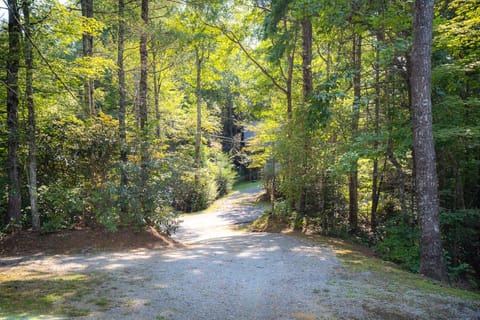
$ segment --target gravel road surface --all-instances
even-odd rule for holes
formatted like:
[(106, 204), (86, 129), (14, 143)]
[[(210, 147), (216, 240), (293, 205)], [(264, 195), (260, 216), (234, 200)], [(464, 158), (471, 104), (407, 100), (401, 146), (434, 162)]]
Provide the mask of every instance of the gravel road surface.
[(202, 214), (186, 215), (181, 218), (183, 222), (174, 238), (183, 243), (184, 247), (161, 250), (136, 250), (125, 252), (67, 256), (63, 255), (28, 259), (19, 263), (15, 268), (26, 268), (44, 272), (101, 274), (106, 276), (96, 293), (108, 298), (105, 308), (98, 308), (82, 319), (224, 320), (229, 319), (270, 320), (291, 319), (307, 320), (318, 319), (480, 319), (479, 301), (448, 297), (411, 289), (370, 272), (350, 272), (335, 254), (331, 246), (291, 235), (281, 234), (251, 233), (239, 230), (238, 225), (251, 221), (262, 213), (263, 208), (255, 203), (254, 199), (261, 190), (257, 187), (252, 187), (220, 200), (209, 210)]

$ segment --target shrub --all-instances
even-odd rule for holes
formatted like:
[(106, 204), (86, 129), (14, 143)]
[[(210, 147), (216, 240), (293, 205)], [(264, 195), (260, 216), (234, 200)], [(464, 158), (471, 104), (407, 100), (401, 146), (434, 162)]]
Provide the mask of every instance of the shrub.
[(219, 151), (212, 149), (207, 152), (207, 159), (204, 168), (200, 169), (196, 169), (192, 158), (188, 158), (188, 155), (176, 154), (175, 159), (170, 162), (172, 173), (169, 184), (171, 196), (171, 204), (176, 209), (185, 212), (192, 212), (202, 210), (208, 207), (215, 199), (226, 194), (231, 191), (235, 178), (235, 173), (227, 156)]
[(186, 212), (192, 212), (201, 210), (206, 208), (217, 198), (217, 187), (215, 179), (205, 170), (199, 170), (196, 172), (184, 172), (178, 179), (173, 179), (171, 188), (173, 195), (173, 206), (178, 210)]
[(38, 203), (40, 208), (42, 208), (41, 223), (43, 232), (52, 232), (64, 228), (69, 227), (82, 218), (84, 205), (81, 195), (82, 188), (78, 187), (73, 188), (66, 186), (60, 182), (57, 184), (52, 184), (48, 186), (43, 185), (38, 188)]
[(447, 265), (450, 277), (454, 281), (464, 278), (469, 278), (476, 277), (477, 285), (480, 284), (480, 209), (471, 209), (469, 210), (442, 211), (440, 217), (443, 240), (443, 247), (446, 253)]
[(217, 198), (227, 194), (231, 191), (236, 178), (236, 174), (230, 161), (226, 155), (222, 153), (218, 153), (213, 160), (209, 162), (209, 170), (214, 176), (215, 182), (217, 186)]
[(419, 271), (420, 254), (419, 245), (419, 230), (417, 226), (407, 225), (404, 223), (402, 218), (398, 216), (389, 220), (382, 226), (378, 228), (380, 239), (375, 246), (375, 250), (381, 254), (382, 258), (399, 264), (409, 270), (415, 272)]

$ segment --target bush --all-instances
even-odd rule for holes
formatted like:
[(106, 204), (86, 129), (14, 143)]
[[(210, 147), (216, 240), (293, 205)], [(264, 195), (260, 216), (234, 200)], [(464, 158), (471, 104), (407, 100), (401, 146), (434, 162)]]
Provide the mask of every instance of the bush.
[(41, 218), (42, 232), (53, 232), (63, 228), (67, 228), (82, 219), (84, 204), (81, 195), (82, 189), (79, 187), (74, 188), (66, 186), (60, 182), (57, 184), (52, 184), (48, 186), (43, 185), (38, 188), (38, 203), (42, 213)]
[(270, 208), (266, 209), (264, 213), (251, 224), (250, 230), (264, 232), (264, 231), (271, 232), (279, 232), (286, 228), (291, 228), (294, 222), (291, 217), (288, 203), (284, 200), (274, 202), (273, 210)]
[(170, 199), (169, 194), (168, 180), (164, 173), (165, 169), (162, 163), (158, 161), (151, 161), (148, 166), (149, 173), (145, 189), (142, 188), (140, 165), (131, 162), (126, 168), (129, 183), (124, 190), (121, 190), (118, 181), (114, 178), (119, 175), (113, 172), (111, 181), (105, 181), (96, 193), (98, 195), (94, 204), (96, 221), (101, 224), (110, 231), (116, 231), (118, 227), (127, 227), (132, 226), (136, 228), (141, 228), (147, 226), (155, 227), (159, 231), (168, 234), (174, 232), (178, 224), (176, 211), (169, 204)]
[(451, 280), (455, 281), (464, 278), (476, 278), (477, 285), (480, 284), (480, 209), (471, 209), (469, 210), (442, 211), (440, 217), (443, 240), (443, 247), (446, 253), (447, 266)]
[(196, 173), (192, 172), (184, 172), (180, 177), (172, 181), (173, 205), (175, 209), (185, 212), (193, 212), (205, 209), (217, 198), (217, 185), (215, 179), (205, 170), (198, 170)]
[(417, 226), (407, 225), (404, 223), (402, 218), (398, 216), (389, 220), (382, 226), (378, 228), (380, 239), (375, 246), (375, 250), (381, 254), (382, 258), (399, 264), (405, 268), (413, 272), (418, 272), (419, 270), (420, 257), (419, 240), (419, 230)]
[[(480, 210), (476, 209), (468, 210), (442, 211), (440, 217), (443, 250), (450, 280), (455, 281), (468, 279), (476, 282), (477, 287), (480, 283)], [(419, 272), (420, 251), (419, 246), (419, 231), (418, 226), (406, 225), (401, 217), (397, 216), (386, 221), (384, 225), (378, 228), (380, 239), (374, 248), (381, 254), (382, 258), (395, 262), (414, 272)]]
[[(175, 209), (185, 212), (192, 212), (202, 210), (208, 207), (215, 199), (226, 194), (231, 191), (235, 180), (235, 173), (233, 170), (228, 157), (219, 151), (210, 150), (209, 158), (204, 168), (198, 170), (194, 169), (194, 164), (190, 161), (181, 162), (177, 160), (172, 162), (172, 174), (170, 183), (169, 183), (172, 196), (171, 203)], [(177, 159), (182, 157), (177, 154)]]
[(232, 165), (230, 161), (226, 155), (222, 153), (216, 155), (214, 160), (209, 162), (209, 171), (213, 173), (216, 185), (217, 185), (217, 198), (227, 194), (231, 191), (236, 178), (236, 174), (232, 167)]

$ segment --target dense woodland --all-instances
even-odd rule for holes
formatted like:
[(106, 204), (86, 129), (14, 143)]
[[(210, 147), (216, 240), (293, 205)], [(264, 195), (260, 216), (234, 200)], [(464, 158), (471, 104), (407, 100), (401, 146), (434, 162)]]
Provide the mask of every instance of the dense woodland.
[[(0, 231), (6, 233), (21, 229), (50, 232), (68, 228), (102, 226), (112, 231), (149, 225), (167, 233), (176, 229), (175, 213), (200, 210), (231, 190), (233, 181), (261, 177), (272, 205), (265, 217), (279, 220), (299, 230), (349, 238), (375, 248), (382, 256), (411, 270), (444, 280), (443, 259), (451, 281), (480, 279), (480, 0), (427, 1), (414, 1), (378, 0), (241, 0), (237, 1), (93, 0), (3, 0), (0, 36), (2, 76), (0, 127)], [(420, 84), (425, 60), (431, 76), (432, 130), (419, 120), (430, 119), (422, 113), (430, 84)], [(430, 68), (429, 52), (414, 47), (430, 42), (428, 35), (413, 32), (428, 29), (432, 9), (434, 13)], [(425, 156), (417, 143), (424, 138), (433, 131), (435, 153)], [(429, 179), (433, 194), (422, 190), (424, 178)], [(433, 250), (436, 257), (422, 256)]]

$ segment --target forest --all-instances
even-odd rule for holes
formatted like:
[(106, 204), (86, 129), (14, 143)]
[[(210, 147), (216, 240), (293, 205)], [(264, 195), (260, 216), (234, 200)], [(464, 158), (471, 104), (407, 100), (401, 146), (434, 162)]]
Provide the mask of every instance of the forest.
[[(112, 232), (152, 226), (167, 234), (175, 231), (178, 213), (199, 211), (230, 191), (235, 182), (261, 179), (270, 205), (262, 219), (280, 222), (298, 231), (345, 238), (373, 248), (383, 257), (413, 272), (419, 272), (437, 279), (480, 285), (480, 0), (415, 1), (381, 0), (203, 0), (183, 1), (151, 0), (2, 0), (0, 14), (1, 85), (0, 98), (0, 235), (5, 236), (20, 229), (46, 233), (75, 228), (102, 227)], [(428, 35), (413, 31), (431, 28), (434, 36), (426, 52), (421, 46), (430, 41)], [(413, 10), (417, 3), (427, 3), (425, 8)], [(424, 16), (413, 15), (425, 9)]]

